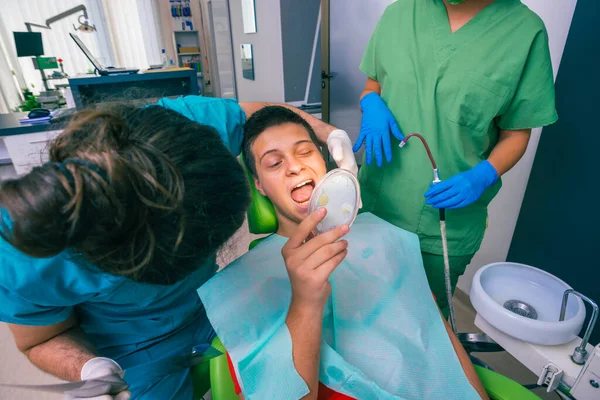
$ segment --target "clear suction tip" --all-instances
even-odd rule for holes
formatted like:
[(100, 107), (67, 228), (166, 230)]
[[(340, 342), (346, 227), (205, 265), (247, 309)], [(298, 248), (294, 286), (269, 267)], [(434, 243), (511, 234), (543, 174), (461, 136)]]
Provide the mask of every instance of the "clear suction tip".
[(439, 175), (438, 169), (437, 168), (433, 170), (434, 174), (434, 178), (433, 183), (436, 184), (441, 182)]

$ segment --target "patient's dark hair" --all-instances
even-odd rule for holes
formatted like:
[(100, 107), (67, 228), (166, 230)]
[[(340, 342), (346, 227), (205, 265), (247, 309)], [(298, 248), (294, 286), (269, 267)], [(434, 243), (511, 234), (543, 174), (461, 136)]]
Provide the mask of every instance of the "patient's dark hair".
[(266, 130), (272, 127), (283, 125), (289, 123), (297, 124), (302, 126), (306, 129), (310, 136), (312, 141), (318, 146), (319, 142), (312, 127), (300, 116), (291, 110), (281, 106), (268, 106), (254, 113), (245, 124), (244, 133), (244, 139), (242, 147), (242, 152), (246, 168), (250, 171), (253, 176), (257, 178), (256, 161), (252, 150), (252, 146), (256, 139)]
[[(26, 176), (0, 183), (0, 211), (9, 214), (2, 217), (1, 235), (17, 249), (35, 258), (50, 257), (67, 250), (109, 273), (126, 276), (136, 281), (157, 284), (172, 284), (184, 278), (214, 257), (219, 249), (242, 224), (250, 199), (246, 178), (241, 166), (224, 145), (219, 135), (213, 128), (196, 123), (174, 111), (159, 106), (139, 107), (120, 104), (77, 113), (63, 132), (51, 143), (49, 154), (51, 162), (36, 168)], [(94, 164), (106, 172), (107, 180), (91, 166), (85, 162)], [(84, 160), (77, 164), (66, 159)]]

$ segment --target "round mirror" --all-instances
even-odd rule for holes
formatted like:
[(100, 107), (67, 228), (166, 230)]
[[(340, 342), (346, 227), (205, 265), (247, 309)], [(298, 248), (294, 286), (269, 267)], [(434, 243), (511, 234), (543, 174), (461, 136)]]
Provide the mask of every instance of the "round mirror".
[(311, 213), (322, 207), (327, 208), (327, 214), (315, 229), (315, 235), (329, 231), (341, 225), (345, 224), (351, 226), (357, 215), (359, 207), (360, 189), (358, 181), (352, 173), (344, 169), (335, 169), (326, 174), (317, 184), (314, 189), (310, 198), (308, 211)]

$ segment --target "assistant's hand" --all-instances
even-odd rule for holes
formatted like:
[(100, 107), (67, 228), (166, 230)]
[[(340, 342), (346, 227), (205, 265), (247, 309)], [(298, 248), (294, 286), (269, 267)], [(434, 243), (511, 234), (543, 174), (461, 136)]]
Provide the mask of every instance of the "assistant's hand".
[(331, 292), (331, 286), (329, 282), (329, 276), (347, 255), (348, 241), (337, 241), (349, 231), (348, 225), (343, 225), (332, 230), (314, 237), (306, 242), (314, 229), (326, 214), (326, 209), (321, 208), (307, 217), (299, 226), (295, 234), (291, 237), (283, 248), (282, 253), (290, 279), (292, 288), (292, 302), (309, 308), (322, 310)]
[(456, 209), (464, 207), (478, 200), (485, 190), (496, 182), (498, 178), (497, 170), (486, 160), (481, 162), (471, 169), (456, 175), (435, 185), (425, 193), (426, 200), (426, 204), (431, 205), (436, 208)]
[(351, 172), (356, 176), (358, 172), (358, 169), (350, 138), (346, 132), (340, 129), (337, 129), (330, 133), (327, 139), (327, 144), (329, 151), (339, 168), (343, 168)]
[(65, 393), (65, 400), (129, 400), (131, 396), (130, 392), (125, 389), (128, 385), (122, 380), (121, 367), (114, 360), (102, 357), (97, 357), (90, 360), (84, 364), (81, 373), (81, 380), (86, 382), (81, 388)]
[[(358, 168), (351, 141), (346, 132), (342, 130), (338, 129), (330, 133), (327, 140), (328, 149), (339, 168), (345, 169), (351, 172), (356, 176), (358, 176)], [(362, 208), (362, 199), (359, 198), (359, 208)]]
[(362, 145), (366, 142), (366, 163), (371, 166), (373, 154), (374, 153), (378, 168), (383, 165), (383, 152), (388, 163), (392, 161), (392, 152), (390, 136), (390, 132), (399, 140), (403, 140), (404, 138), (392, 113), (378, 94), (374, 92), (370, 92), (361, 99), (360, 104), (363, 112), (360, 132), (359, 137), (353, 148), (354, 152), (358, 151)]

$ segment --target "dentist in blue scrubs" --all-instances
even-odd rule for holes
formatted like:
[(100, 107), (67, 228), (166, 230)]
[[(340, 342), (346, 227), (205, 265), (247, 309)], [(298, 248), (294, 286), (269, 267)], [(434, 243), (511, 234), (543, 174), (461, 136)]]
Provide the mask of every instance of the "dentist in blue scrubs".
[[(198, 344), (210, 344), (215, 335), (196, 290), (217, 271), (215, 259), (218, 250), (241, 225), (250, 200), (245, 176), (236, 159), (240, 152), (246, 118), (268, 103), (239, 103), (234, 100), (191, 96), (174, 100), (162, 98), (157, 105), (138, 108), (131, 106), (107, 107), (78, 113), (50, 147), (50, 161), (24, 176), (0, 183), (0, 320), (9, 324), (18, 348), (38, 367), (62, 379), (73, 381), (94, 379), (125, 369), (149, 364), (147, 378), (128, 382), (127, 392), (108, 383), (101, 393), (93, 393), (95, 399), (193, 399), (193, 390), (189, 368), (156, 377), (156, 360), (172, 354), (182, 354)], [(356, 165), (350, 140), (346, 133), (294, 109), (308, 121), (340, 166), (356, 173)], [(87, 394), (69, 398), (89, 398)]]

